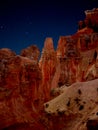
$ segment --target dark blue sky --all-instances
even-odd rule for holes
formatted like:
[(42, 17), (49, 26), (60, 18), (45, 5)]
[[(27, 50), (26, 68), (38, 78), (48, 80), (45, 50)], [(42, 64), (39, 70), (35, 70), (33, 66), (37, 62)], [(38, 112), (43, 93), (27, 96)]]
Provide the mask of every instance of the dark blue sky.
[(20, 53), (21, 49), (25, 48), (31, 45), (32, 44), (36, 44), (39, 48), (41, 50), (44, 44), (44, 41), (46, 37), (51, 37), (53, 38), (55, 49), (57, 46), (57, 42), (59, 38), (59, 36), (62, 36), (72, 34), (76, 32), (78, 28), (78, 22), (79, 20), (83, 20), (85, 17), (84, 11), (88, 9), (91, 9), (95, 7), (98, 7), (98, 0), (70, 0), (66, 1), (62, 0), (59, 1), (49, 0), (5, 0), (0, 0), (0, 48), (4, 48), (5, 47), (9, 48), (13, 50), (18, 54)]

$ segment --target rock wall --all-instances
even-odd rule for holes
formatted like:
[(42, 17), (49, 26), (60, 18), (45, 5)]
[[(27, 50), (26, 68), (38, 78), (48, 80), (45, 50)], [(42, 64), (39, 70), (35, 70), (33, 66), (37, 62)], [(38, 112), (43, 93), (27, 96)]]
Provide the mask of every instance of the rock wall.
[[(20, 55), (16, 55), (12, 50), (5, 48), (0, 49), (0, 129), (14, 130), (32, 130), (30, 129), (39, 130), (55, 130), (53, 129), (60, 130), (65, 130), (63, 129), (72, 130), (90, 130), (92, 127), (97, 128), (98, 126), (98, 121), (97, 117), (98, 113), (97, 110), (98, 110), (97, 106), (98, 102), (97, 99), (97, 95), (98, 87), (97, 89), (98, 77), (98, 9), (89, 10), (85, 11), (86, 16), (84, 20), (79, 22), (79, 27), (76, 33), (72, 35), (66, 36), (61, 36), (58, 41), (57, 50), (54, 49), (53, 40), (52, 38), (46, 38), (45, 40), (40, 59), (39, 60), (40, 52), (36, 45), (32, 45), (26, 48), (21, 51)], [(58, 98), (53, 99), (54, 97)], [(59, 97), (56, 96), (60, 95)]]
[[(0, 53), (2, 57), (0, 63), (0, 129), (7, 128), (8, 128), (13, 125), (15, 127), (22, 124), (22, 126), (23, 128), (23, 124), (27, 124), (31, 122), (32, 125), (37, 123), (33, 120), (36, 120), (37, 119), (40, 108), (40, 106), (38, 106), (39, 99), (40, 101), (41, 99), (41, 95), (42, 95), (40, 91), (41, 88), (42, 76), (41, 72), (39, 68), (38, 63), (26, 57), (21, 56), (17, 56), (10, 50), (5, 49), (2, 49), (1, 48)], [(7, 52), (7, 56), (5, 52), (5, 50)], [(32, 121), (33, 122), (35, 123), (32, 124)], [(4, 58), (3, 56), (4, 54)]]
[(55, 74), (53, 78), (56, 82), (55, 84), (53, 80), (54, 86), (52, 84), (52, 88), (59, 87), (65, 84), (65, 85), (69, 85), (68, 86), (75, 82), (80, 81), (84, 81), (85, 79), (84, 74), (92, 63), (93, 65), (97, 58), (98, 48), (98, 34), (96, 33), (92, 33), (90, 32), (86, 33), (82, 31), (82, 33), (78, 32), (74, 35), (70, 36), (64, 36), (59, 38), (58, 44), (56, 52), (56, 65), (57, 63)]
[(49, 100), (50, 96), (51, 84), (53, 78), (56, 70), (56, 62), (57, 64), (56, 59), (56, 53), (53, 46), (53, 42), (52, 38), (46, 38), (45, 42), (44, 43), (44, 47), (42, 53), (41, 58), (39, 62), (39, 66), (42, 72), (42, 82), (43, 90), (45, 94), (45, 100)]

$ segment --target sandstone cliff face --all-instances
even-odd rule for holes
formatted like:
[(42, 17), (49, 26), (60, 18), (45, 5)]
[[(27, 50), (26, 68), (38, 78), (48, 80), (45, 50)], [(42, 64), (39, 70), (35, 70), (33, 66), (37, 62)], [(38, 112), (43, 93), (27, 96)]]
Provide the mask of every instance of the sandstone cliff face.
[[(55, 70), (54, 74), (53, 79), (51, 82), (51, 88), (55, 88), (59, 86), (61, 86), (65, 84), (69, 86), (70, 85), (75, 82), (80, 81), (84, 81), (89, 79), (84, 75), (87, 75), (88, 68), (96, 61), (98, 50), (98, 34), (97, 30), (95, 31), (94, 27), (97, 26), (98, 9), (94, 9), (90, 11), (89, 11), (85, 11), (86, 17), (84, 21), (80, 21), (79, 24), (79, 28), (75, 35), (69, 36), (61, 36), (59, 39), (57, 48), (56, 52), (56, 56), (51, 55), (51, 57), (55, 57), (56, 60), (52, 63), (50, 64), (56, 64)], [(47, 46), (47, 53), (50, 49), (49, 46)], [(43, 50), (44, 55), (46, 55), (44, 52), (45, 46)], [(95, 19), (96, 17), (96, 20), (92, 20), (93, 18)], [(88, 12), (91, 14), (89, 16)], [(49, 67), (48, 70), (49, 71), (49, 69), (52, 67)], [(93, 79), (97, 76), (93, 77), (92, 78)], [(44, 64), (41, 65), (44, 66)], [(52, 73), (51, 72), (47, 72), (50, 73)], [(43, 76), (46, 77), (48, 76)], [(47, 73), (46, 71), (45, 73)], [(44, 70), (45, 72), (45, 69)], [(91, 80), (91, 77), (90, 79)]]
[(39, 59), (40, 52), (37, 46), (36, 45), (32, 45), (22, 50), (20, 54), (21, 56), (26, 57), (34, 61), (34, 62), (38, 63), (38, 59)]
[(94, 8), (91, 10), (86, 10), (85, 12), (86, 18), (83, 20), (79, 21), (79, 25), (78, 23), (79, 27), (79, 31), (80, 30), (86, 27), (86, 28), (90, 28), (94, 30), (93, 31), (98, 33), (98, 8)]
[(57, 54), (57, 58), (59, 61), (60, 67), (60, 71), (61, 73), (59, 77), (60, 77), (58, 83), (62, 85), (63, 84), (69, 84), (69, 85), (73, 83), (78, 81), (82, 81), (86, 80), (84, 75), (89, 67), (90, 66), (96, 62), (98, 51), (98, 34), (96, 33), (87, 33), (86, 35), (85, 31), (81, 33), (79, 32), (78, 31), (75, 35), (66, 37), (60, 37), (58, 44)]
[(15, 56), (16, 55), (15, 52), (14, 52), (11, 50), (7, 48), (4, 48), (0, 49), (0, 60), (4, 60), (2, 59), (7, 60), (10, 58)]
[[(6, 49), (3, 49), (1, 50), (0, 49), (0, 53), (2, 53), (2, 60), (1, 58), (0, 67), (1, 65), (0, 70), (0, 129), (1, 129), (12, 126), (12, 125), (18, 129), (17, 126), (18, 125), (22, 126), (23, 128), (23, 124), (30, 123), (30, 121), (33, 127), (33, 124), (36, 124), (36, 121), (33, 121), (38, 117), (38, 113), (40, 109), (40, 105), (38, 110), (37, 106), (38, 108), (37, 103), (40, 99), (41, 101), (41, 94), (39, 90), (40, 90), (42, 77), (41, 72), (38, 66), (38, 62), (37, 64), (34, 60), (32, 60), (26, 57), (20, 56), (15, 56), (15, 54), (12, 58), (11, 55), (8, 60), (5, 56), (5, 54), (6, 54), (4, 50)], [(8, 56), (13, 53), (10, 51)], [(6, 60), (6, 65), (4, 61), (4, 60)], [(3, 58), (3, 53), (4, 52), (4, 56)]]
[(48, 100), (49, 100), (51, 87), (51, 83), (53, 79), (54, 75), (56, 68), (55, 70), (56, 66), (56, 53), (53, 46), (53, 42), (52, 38), (46, 38), (44, 45), (44, 47), (42, 53), (41, 58), (39, 62), (39, 66), (42, 72), (42, 82), (43, 90), (45, 94), (45, 99)]
[(0, 49), (0, 129), (14, 130), (28, 130), (32, 129), (37, 130), (65, 130), (63, 129), (72, 130), (93, 130), (98, 128), (98, 100), (97, 102), (98, 96), (98, 50), (98, 9), (91, 10), (85, 11), (86, 17), (84, 20), (79, 22), (79, 28), (75, 34), (68, 36), (61, 36), (58, 41), (57, 49), (54, 50), (53, 42), (53, 38), (46, 38), (44, 44), (40, 60), (39, 59), (40, 52), (36, 45), (32, 45), (26, 48), (21, 51), (20, 55), (16, 55), (12, 50), (6, 48)]
[[(97, 75), (97, 68), (95, 68), (96, 73), (90, 75), (92, 75), (91, 77), (87, 77), (88, 74), (87, 74), (89, 70), (92, 65), (93, 64), (97, 64), (94, 62), (97, 62), (98, 48), (98, 34), (97, 29), (95, 32), (95, 26), (97, 26), (98, 12), (98, 10), (96, 9), (94, 9), (90, 11), (85, 11), (86, 17), (84, 21), (80, 21), (79, 24), (79, 28), (77, 32), (73, 35), (69, 36), (63, 36), (59, 38), (57, 49), (57, 58), (59, 69), (60, 69), (57, 78), (54, 79), (58, 79), (58, 85), (55, 87), (60, 86), (64, 85), (62, 84), (69, 85), (70, 85), (75, 82), (80, 81), (84, 81), (93, 79), (97, 77), (98, 76), (94, 76)], [(97, 18), (96, 19), (96, 20), (93, 19)], [(87, 13), (89, 12), (90, 14)], [(55, 76), (56, 78), (56, 75)]]

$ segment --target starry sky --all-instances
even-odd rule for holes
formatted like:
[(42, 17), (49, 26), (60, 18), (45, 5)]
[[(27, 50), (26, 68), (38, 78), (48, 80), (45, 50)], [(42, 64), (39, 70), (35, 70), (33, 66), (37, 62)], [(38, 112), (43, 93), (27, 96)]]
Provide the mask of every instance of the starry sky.
[(98, 8), (98, 0), (64, 0), (66, 1), (58, 0), (31, 0), (0, 0), (0, 48), (9, 48), (16, 52), (18, 55), (22, 49), (27, 47), (33, 44), (35, 45), (36, 44), (41, 51), (44, 45), (44, 41), (46, 37), (51, 37), (53, 38), (54, 46), (56, 49), (59, 37), (62, 36), (74, 34), (77, 31), (78, 27), (78, 21), (80, 20), (84, 20), (85, 16), (84, 11), (89, 9)]

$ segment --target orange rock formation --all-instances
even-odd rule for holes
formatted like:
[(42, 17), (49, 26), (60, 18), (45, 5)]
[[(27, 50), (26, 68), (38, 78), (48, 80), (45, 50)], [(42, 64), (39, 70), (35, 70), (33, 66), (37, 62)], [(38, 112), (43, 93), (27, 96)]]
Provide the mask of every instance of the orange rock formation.
[[(55, 130), (53, 129), (60, 130), (65, 130), (63, 129), (72, 130), (91, 130), (92, 128), (97, 129), (98, 127), (98, 110), (97, 106), (98, 102), (97, 100), (98, 86), (97, 88), (98, 80), (98, 8), (94, 9), (85, 11), (86, 18), (82, 21), (79, 21), (79, 28), (75, 34), (68, 36), (61, 36), (58, 41), (57, 50), (54, 49), (53, 42), (52, 38), (46, 38), (44, 44), (40, 60), (39, 59), (40, 52), (37, 46), (33, 45), (22, 50), (20, 55), (16, 55), (14, 52), (9, 49), (5, 48), (0, 49), (0, 129), (15, 130), (32, 130), (30, 129), (39, 130)], [(57, 97), (54, 99), (52, 98)]]

